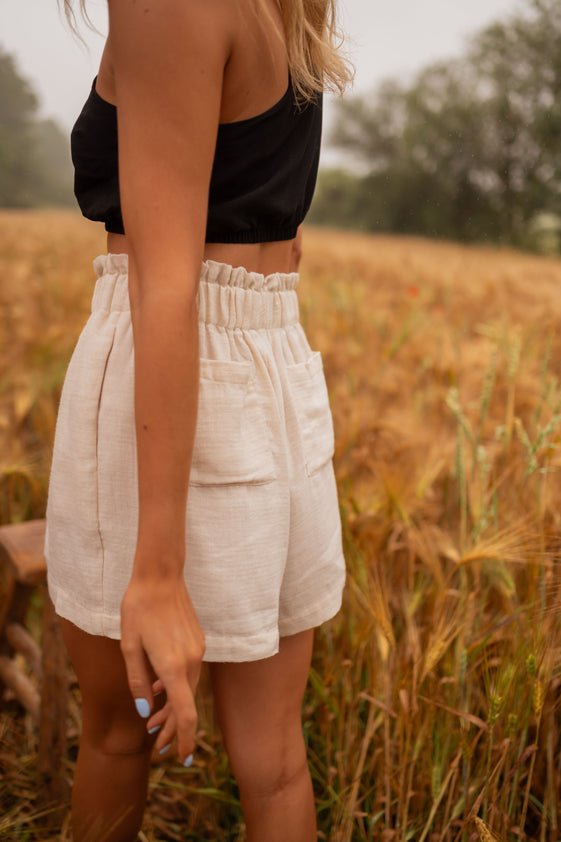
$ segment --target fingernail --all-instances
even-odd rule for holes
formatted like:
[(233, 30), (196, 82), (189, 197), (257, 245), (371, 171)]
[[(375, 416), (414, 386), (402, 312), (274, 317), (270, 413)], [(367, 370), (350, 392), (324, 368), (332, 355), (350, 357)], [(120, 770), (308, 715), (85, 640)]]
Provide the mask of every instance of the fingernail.
[(170, 748), (171, 744), (168, 744), (159, 750), (159, 754), (164, 754)]
[(191, 753), (185, 760), (182, 765), (186, 768), (188, 768), (192, 765), (194, 757)]
[(143, 698), (135, 698), (135, 706), (138, 713), (142, 718), (148, 718), (150, 714), (150, 707), (147, 699)]
[(148, 734), (151, 735), (152, 735), (159, 731), (161, 727), (161, 725), (157, 725), (149, 729), (148, 730)]

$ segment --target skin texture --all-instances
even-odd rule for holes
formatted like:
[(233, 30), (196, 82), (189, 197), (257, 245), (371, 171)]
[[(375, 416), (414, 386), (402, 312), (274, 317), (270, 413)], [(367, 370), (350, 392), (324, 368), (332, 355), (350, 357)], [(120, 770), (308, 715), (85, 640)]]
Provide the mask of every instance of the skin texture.
[(279, 654), (269, 659), (243, 664), (210, 664), (216, 712), (222, 730), (232, 769), (238, 783), (247, 829), (247, 842), (314, 842), (317, 838), (313, 793), (301, 725), (301, 707), (310, 666), (314, 632), (310, 630), (281, 640)]
[[(209, 184), (218, 124), (257, 115), (279, 100), (287, 89), (288, 73), (284, 43), (273, 25), (279, 13), (274, 0), (270, 2), (271, 19), (253, 14), (252, 0), (109, 0), (109, 35), (97, 82), (98, 93), (118, 108), (121, 203), (127, 236), (108, 235), (108, 251), (129, 254), (129, 289), (135, 348), (135, 403), (139, 488), (139, 531), (132, 577), (122, 603), (122, 642), (90, 636), (63, 620), (64, 637), (82, 690), (84, 724), (73, 794), (74, 839), (122, 842), (136, 839), (144, 808), (150, 753), (172, 743), (181, 763), (194, 751), (197, 719), (195, 697), (204, 651), (204, 637), (182, 577), (185, 554), (185, 510), (197, 408), (198, 372), (198, 334), (196, 296), (201, 263), (205, 257), (265, 273), (296, 270), (301, 250), (300, 235), (295, 241), (246, 245), (204, 245)], [(282, 640), (278, 656), (250, 664), (216, 664), (211, 667), (218, 714), (241, 793), (250, 842), (310, 842), (316, 838), (312, 791), (301, 731), (300, 709), (310, 663), (312, 631)], [(133, 699), (147, 699), (151, 715), (141, 720)], [(157, 737), (146, 733), (159, 725)]]
[[(180, 0), (109, 0), (109, 51), (118, 109), (121, 198), (129, 258), (131, 310), (135, 342), (136, 421), (139, 479), (139, 535), (132, 578), (122, 604), (122, 647), (132, 695), (153, 702), (145, 656), (165, 686), (170, 704), (170, 716), (157, 741), (158, 749), (176, 736), (181, 760), (193, 752), (196, 715), (193, 697), (204, 647), (203, 636), (182, 579), (185, 543), (184, 516), (197, 406), (198, 354), (196, 295), (204, 244), (209, 183), (218, 122), (257, 113), (265, 106), (263, 77), (257, 72), (262, 61), (269, 67), (268, 82), (281, 96), (289, 75), (281, 60), (282, 45), (271, 30), (263, 48), (254, 48), (261, 40), (256, 22), (252, 32), (235, 2), (196, 0), (186, 4)], [(246, 92), (255, 77), (261, 79), (253, 97)], [(268, 47), (277, 49), (277, 57), (270, 56)], [(247, 53), (252, 55), (253, 66), (248, 65)]]
[[(314, 633), (310, 630), (281, 640), (279, 653), (268, 659), (245, 664), (209, 664), (218, 722), (222, 730), (232, 768), (238, 782), (249, 842), (316, 842), (316, 825), (312, 788), (301, 727), (300, 711), (310, 665)], [(82, 694), (82, 735), (72, 794), (73, 834), (76, 842), (134, 842), (141, 826), (145, 803), (151, 755), (155, 738), (147, 733), (147, 723), (137, 715), (128, 686), (127, 676), (118, 641), (89, 635), (62, 619), (64, 640), (75, 667)], [(165, 722), (169, 714), (169, 702), (159, 694), (149, 727)]]

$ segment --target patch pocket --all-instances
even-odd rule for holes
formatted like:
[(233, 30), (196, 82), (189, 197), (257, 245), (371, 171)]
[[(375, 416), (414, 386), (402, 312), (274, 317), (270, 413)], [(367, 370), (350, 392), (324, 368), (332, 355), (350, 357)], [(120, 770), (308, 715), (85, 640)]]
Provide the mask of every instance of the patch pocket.
[(327, 389), (323, 369), (321, 354), (316, 351), (307, 362), (287, 366), (288, 376), (299, 424), (307, 473), (310, 477), (332, 459), (334, 451), (334, 431)]
[(223, 361), (201, 359), (200, 366), (199, 401), (190, 482), (194, 485), (259, 484), (270, 482), (276, 478), (269, 431), (266, 424), (261, 399), (256, 388), (253, 373), (253, 365), (249, 362)]

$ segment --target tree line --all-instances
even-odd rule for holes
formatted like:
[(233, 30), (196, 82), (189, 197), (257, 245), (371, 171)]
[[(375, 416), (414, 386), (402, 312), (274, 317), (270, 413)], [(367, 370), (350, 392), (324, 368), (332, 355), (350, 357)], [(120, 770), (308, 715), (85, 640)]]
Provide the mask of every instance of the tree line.
[(557, 0), (530, 0), (524, 9), (476, 34), (458, 59), (434, 63), (422, 70), (408, 86), (388, 79), (370, 95), (347, 98), (338, 103), (336, 121), (331, 141), (352, 163), (351, 168), (321, 171), (310, 219), (316, 223), (349, 227), (367, 231), (400, 232), (471, 241), (489, 241), (540, 247), (558, 245), (561, 228), (561, 3)]
[(68, 139), (55, 120), (40, 118), (38, 114), (39, 103), (36, 95), (27, 81), (19, 72), (13, 58), (0, 47), (0, 207), (24, 208), (48, 205), (73, 205), (72, 174)]

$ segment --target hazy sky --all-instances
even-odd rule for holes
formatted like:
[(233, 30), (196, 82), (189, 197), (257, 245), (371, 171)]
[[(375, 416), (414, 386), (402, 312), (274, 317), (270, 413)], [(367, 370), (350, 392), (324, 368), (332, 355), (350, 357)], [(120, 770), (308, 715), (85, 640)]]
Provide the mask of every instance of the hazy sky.
[[(339, 0), (341, 7), (341, 20), (350, 38), (349, 48), (357, 69), (355, 88), (359, 92), (370, 89), (382, 78), (389, 76), (408, 76), (431, 60), (458, 54), (468, 36), (490, 22), (520, 8), (522, 0)], [(41, 100), (43, 114), (57, 117), (63, 125), (70, 128), (87, 95), (98, 64), (103, 42), (102, 37), (82, 28), (88, 49), (81, 45), (68, 30), (58, 13), (56, 0), (0, 0), (0, 47), (17, 57), (19, 69), (32, 83)], [(100, 29), (105, 29), (106, 13), (106, 0), (89, 0), (88, 5), (93, 20)]]

